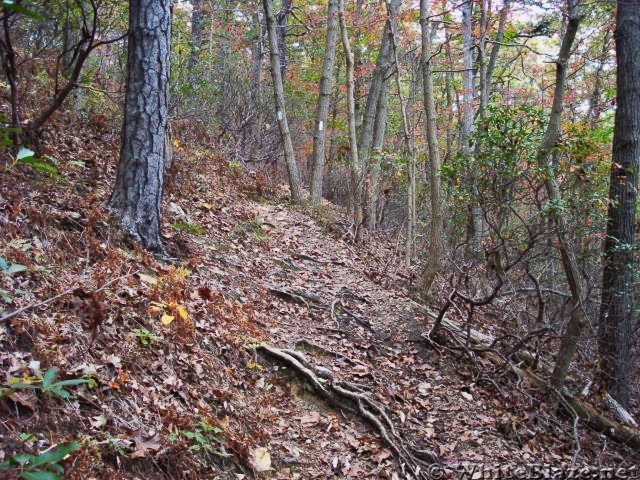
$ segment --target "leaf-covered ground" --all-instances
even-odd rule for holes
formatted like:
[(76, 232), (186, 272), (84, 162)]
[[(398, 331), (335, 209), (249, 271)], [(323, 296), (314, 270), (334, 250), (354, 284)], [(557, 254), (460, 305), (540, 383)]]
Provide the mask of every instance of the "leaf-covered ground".
[[(0, 255), (7, 265), (0, 274), (2, 318), (20, 308), (28, 308), (0, 323), (2, 377), (0, 462), (18, 454), (36, 454), (56, 445), (78, 440), (83, 445), (60, 463), (70, 479), (319, 478), (409, 478), (370, 421), (312, 395), (294, 369), (256, 352), (259, 344), (299, 351), (311, 363), (356, 386), (385, 409), (405, 445), (437, 454), (448, 478), (459, 478), (463, 464), (522, 465), (632, 466), (638, 457), (556, 413), (544, 400), (544, 396), (505, 370), (497, 374), (486, 360), (457, 351), (428, 346), (421, 335), (431, 327), (435, 313), (407, 296), (412, 273), (405, 270), (395, 238), (376, 238), (361, 246), (351, 243), (340, 208), (328, 205), (312, 210), (287, 205), (285, 191), (269, 186), (263, 175), (234, 166), (206, 150), (177, 151), (180, 162), (171, 172), (165, 197), (164, 236), (174, 262), (160, 262), (123, 238), (103, 210), (114, 174), (118, 138), (88, 127), (78, 133), (60, 132), (42, 139), (42, 152), (56, 157), (60, 181), (21, 166), (0, 173)], [(41, 387), (41, 378), (54, 367), (62, 380), (85, 378), (89, 383), (68, 386), (69, 398)], [(2, 478), (17, 478), (20, 468), (4, 469)], [(40, 388), (9, 388), (18, 381)]]

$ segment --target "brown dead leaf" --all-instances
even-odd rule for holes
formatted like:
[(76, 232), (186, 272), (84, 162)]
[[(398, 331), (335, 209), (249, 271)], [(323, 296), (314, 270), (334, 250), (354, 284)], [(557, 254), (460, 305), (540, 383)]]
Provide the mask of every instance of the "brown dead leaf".
[(299, 418), (299, 419), (304, 427), (312, 427), (319, 424), (321, 419), (320, 413), (316, 411), (312, 411), (307, 414), (307, 415), (300, 417)]
[(148, 456), (152, 453), (157, 452), (161, 447), (161, 437), (159, 433), (153, 431), (149, 432), (145, 432), (142, 430), (138, 430), (130, 437), (135, 443), (136, 450), (131, 454), (131, 458), (143, 458)]
[(373, 455), (372, 456), (372, 460), (377, 463), (380, 463), (391, 456), (393, 454), (387, 449), (380, 449)]
[(8, 397), (14, 402), (35, 412), (37, 408), (37, 397), (34, 392), (28, 391), (21, 391), (12, 393)]

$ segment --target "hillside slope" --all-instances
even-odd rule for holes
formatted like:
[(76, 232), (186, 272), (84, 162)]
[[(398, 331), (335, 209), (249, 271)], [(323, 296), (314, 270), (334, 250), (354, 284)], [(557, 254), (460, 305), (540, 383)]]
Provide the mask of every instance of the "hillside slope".
[[(285, 193), (269, 186), (262, 175), (249, 172), (202, 148), (178, 152), (183, 159), (171, 174), (166, 193), (164, 234), (172, 262), (160, 262), (123, 238), (103, 210), (114, 174), (117, 146), (115, 136), (94, 134), (89, 127), (84, 133), (59, 133), (43, 139), (42, 152), (58, 158), (59, 180), (20, 166), (3, 172), (0, 177), (0, 256), (8, 263), (0, 278), (3, 297), (0, 332), (3, 384), (0, 462), (16, 454), (36, 454), (63, 442), (82, 442), (64, 461), (66, 479), (321, 478), (409, 478), (394, 446), (429, 465), (436, 455), (444, 469), (429, 472), (454, 478), (467, 463), (512, 467), (525, 465), (632, 466), (635, 458), (570, 420), (560, 419), (531, 388), (506, 372), (496, 373), (480, 358), (445, 348), (429, 348), (421, 336), (432, 325), (434, 313), (407, 296), (408, 278), (394, 240), (382, 238), (355, 246), (341, 223), (341, 209), (330, 205), (312, 211), (287, 205)], [(311, 393), (301, 371), (266, 354), (263, 345), (286, 351), (372, 402), (363, 409), (353, 402), (329, 401)], [(72, 398), (44, 388), (41, 381), (50, 368), (56, 368), (60, 379), (84, 378), (88, 383), (66, 387)], [(5, 478), (17, 478), (20, 468), (5, 470)], [(15, 387), (17, 380), (38, 388)], [(384, 439), (376, 419), (386, 425)]]

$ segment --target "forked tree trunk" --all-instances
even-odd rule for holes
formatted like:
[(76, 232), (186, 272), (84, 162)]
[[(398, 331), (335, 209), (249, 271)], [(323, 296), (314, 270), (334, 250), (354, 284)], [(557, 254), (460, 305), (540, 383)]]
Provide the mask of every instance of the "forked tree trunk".
[(339, 0), (338, 6), (338, 10), (342, 44), (345, 56), (347, 89), (348, 119), (349, 140), (350, 144), (349, 161), (351, 196), (350, 200), (353, 214), (354, 233), (354, 237), (358, 238), (358, 232), (361, 227), (362, 221), (362, 207), (361, 203), (362, 191), (361, 165), (360, 163), (356, 129), (356, 117), (354, 96), (355, 92), (354, 71), (354, 57), (350, 45), (344, 11), (344, 0)]
[(633, 310), (636, 265), (635, 250), (635, 211), (637, 204), (638, 173), (640, 153), (640, 41), (640, 2), (636, 0), (618, 1), (616, 30), (615, 34), (617, 63), (618, 67), (615, 124), (614, 130), (608, 217), (601, 302), (599, 344), (601, 384), (605, 393), (610, 393), (625, 409), (629, 407), (631, 390), (630, 379), (633, 364), (632, 349), (635, 342), (635, 322)]
[(301, 178), (294, 151), (286, 113), (283, 83), (280, 66), (280, 61), (278, 47), (278, 39), (275, 20), (273, 10), (272, 0), (263, 0), (269, 43), (272, 76), (276, 109), (276, 115), (282, 139), (285, 158), (291, 192), (291, 197), (293, 202), (297, 203), (303, 201)]
[(386, 112), (388, 83), (387, 78), (392, 62), (391, 39), (392, 22), (395, 22), (402, 0), (391, 0), (387, 5), (388, 18), (384, 25), (380, 48), (367, 99), (362, 126), (360, 133), (360, 160), (368, 175), (367, 185), (364, 191), (367, 216), (367, 227), (370, 232), (375, 231), (377, 218), (376, 211), (378, 181), (380, 166), (380, 153), (383, 146), (386, 121)]
[(322, 197), (323, 177), (325, 161), (325, 144), (328, 114), (331, 98), (333, 72), (335, 63), (338, 21), (338, 0), (329, 0), (327, 12), (327, 32), (324, 63), (322, 73), (316, 118), (313, 149), (311, 161), (310, 199), (313, 204), (319, 203)]
[(550, 211), (557, 233), (563, 269), (571, 292), (572, 312), (566, 326), (561, 346), (556, 359), (556, 364), (552, 374), (551, 383), (554, 388), (561, 390), (574, 354), (580, 334), (586, 322), (586, 316), (584, 304), (586, 297), (583, 284), (580, 279), (576, 260), (573, 255), (568, 232), (568, 227), (565, 216), (561, 210), (562, 196), (556, 176), (557, 163), (553, 151), (561, 133), (561, 123), (567, 79), (567, 72), (570, 54), (582, 16), (578, 7), (579, 0), (569, 0), (565, 30), (556, 64), (556, 71), (554, 95), (548, 126), (540, 146), (537, 158), (539, 166), (545, 174), (545, 186), (550, 202), (555, 205)]
[(423, 100), (426, 117), (425, 123), (428, 151), (428, 159), (430, 186), (430, 197), (431, 215), (428, 250), (425, 268), (422, 273), (421, 283), (420, 287), (423, 298), (428, 298), (429, 291), (442, 262), (443, 248), (443, 215), (441, 185), (441, 166), (440, 153), (437, 138), (436, 112), (433, 86), (432, 61), (431, 50), (432, 46), (429, 17), (429, 0), (420, 0), (420, 20), (422, 36), (422, 50), (421, 54), (423, 87)]
[(127, 66), (128, 72), (125, 102), (121, 154), (115, 185), (109, 204), (124, 229), (147, 249), (157, 253), (164, 253), (161, 238), (161, 208), (163, 188), (163, 171), (167, 153), (165, 141), (169, 95), (169, 63), (172, 11), (172, 0), (130, 0), (128, 53)]

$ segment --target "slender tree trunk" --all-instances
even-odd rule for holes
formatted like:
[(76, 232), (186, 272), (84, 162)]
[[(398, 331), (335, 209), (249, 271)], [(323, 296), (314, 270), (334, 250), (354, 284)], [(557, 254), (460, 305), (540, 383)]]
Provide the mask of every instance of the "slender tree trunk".
[(638, 173), (640, 154), (640, 0), (617, 1), (617, 19), (615, 36), (617, 64), (617, 81), (616, 108), (609, 198), (611, 202), (609, 207), (606, 239), (600, 317), (599, 351), (600, 359), (600, 375), (603, 394), (608, 392), (625, 408), (629, 408), (631, 392), (630, 379), (632, 371), (632, 349), (635, 343), (633, 305), (636, 264), (634, 249), (635, 245), (635, 212), (637, 204)]
[(192, 8), (191, 26), (190, 45), (190, 49), (188, 63), (188, 81), (190, 85), (194, 85), (197, 81), (198, 77), (197, 67), (199, 63), (200, 52), (202, 48), (203, 43), (202, 39), (204, 14), (203, 9), (203, 0), (191, 0)]
[(10, 21), (12, 14), (6, 10), (3, 10), (3, 30), (4, 38), (0, 39), (0, 48), (2, 52), (2, 67), (10, 87), (11, 111), (11, 128), (15, 130), (11, 133), (12, 141), (16, 144), (20, 143), (21, 139), (21, 127), (19, 119), (19, 105), (17, 79), (17, 71), (15, 59), (16, 57), (12, 41)]
[(263, 103), (262, 92), (262, 84), (261, 80), (262, 74), (262, 45), (264, 34), (263, 23), (260, 16), (260, 9), (257, 7), (254, 19), (257, 30), (257, 37), (253, 46), (252, 58), (251, 83), (251, 91), (250, 96), (253, 113), (253, 119), (251, 127), (252, 135), (252, 150), (255, 157), (262, 146), (263, 130), (262, 103)]
[[(367, 99), (360, 135), (359, 150), (361, 163), (366, 170), (368, 175), (367, 188), (365, 189), (367, 214), (367, 226), (370, 232), (374, 231), (376, 222), (375, 207), (377, 191), (377, 180), (379, 175), (380, 161), (380, 155), (371, 156), (372, 150), (381, 151), (384, 137), (384, 130), (386, 122), (386, 97), (388, 85), (387, 80), (388, 73), (391, 66), (391, 41), (390, 37), (391, 23), (396, 21), (399, 8), (402, 2), (401, 0), (391, 0), (388, 6), (388, 19), (385, 23), (383, 30), (380, 48)], [(377, 146), (374, 141), (377, 137)]]
[(160, 254), (164, 253), (161, 238), (161, 211), (164, 163), (167, 153), (165, 140), (169, 99), (169, 63), (172, 11), (171, 0), (130, 0), (128, 55), (127, 65), (128, 71), (121, 152), (116, 181), (109, 205), (118, 218), (124, 230), (147, 249)]
[(371, 234), (377, 230), (377, 208), (379, 192), (379, 180), (381, 167), (382, 153), (385, 136), (389, 90), (388, 81), (385, 81), (379, 96), (373, 131), (374, 132), (367, 172), (367, 179), (365, 193), (366, 223), (367, 231)]
[(356, 129), (356, 117), (354, 96), (355, 94), (354, 71), (354, 57), (350, 45), (344, 11), (344, 0), (339, 0), (338, 10), (342, 44), (345, 56), (347, 89), (348, 119), (348, 124), (350, 148), (349, 160), (351, 196), (351, 200), (354, 228), (354, 237), (358, 239), (358, 232), (362, 224), (362, 206), (361, 202), (362, 180)]
[(329, 0), (327, 12), (327, 31), (324, 63), (320, 83), (320, 91), (317, 111), (312, 158), (310, 163), (311, 167), (310, 195), (312, 204), (318, 204), (322, 197), (323, 177), (325, 161), (325, 143), (328, 113), (331, 99), (333, 72), (335, 63), (338, 19), (338, 0)]
[[(463, 89), (461, 147), (470, 168), (468, 175), (468, 180), (472, 185), (473, 193), (472, 197), (476, 196), (476, 177), (477, 173), (472, 165), (473, 145), (472, 146), (474, 115), (473, 49), (474, 50), (472, 24), (473, 0), (463, 3), (462, 10), (463, 61), (464, 70), (463, 75)], [(482, 212), (476, 200), (472, 198), (470, 206), (469, 236), (468, 240), (470, 251), (475, 254), (479, 253), (483, 226)]]
[(604, 33), (602, 51), (598, 60), (598, 65), (593, 75), (594, 79), (594, 87), (591, 95), (589, 99), (589, 110), (587, 113), (587, 119), (592, 129), (596, 130), (601, 115), (603, 111), (602, 97), (603, 89), (603, 76), (605, 65), (609, 62), (611, 55), (610, 56), (612, 35), (610, 30), (606, 29)]
[(431, 215), (427, 261), (421, 280), (421, 293), (424, 298), (428, 298), (429, 291), (442, 262), (443, 248), (443, 216), (441, 182), (441, 168), (440, 153), (437, 138), (436, 112), (433, 85), (432, 60), (431, 51), (432, 47), (429, 17), (429, 0), (420, 0), (420, 20), (422, 36), (422, 50), (421, 54), (423, 89), (423, 100), (426, 117), (425, 123), (428, 151), (428, 163), (429, 167)]
[(415, 187), (416, 189), (415, 175), (416, 153), (413, 138), (413, 128), (410, 122), (407, 112), (407, 106), (402, 89), (401, 78), (401, 67), (397, 50), (396, 31), (393, 21), (391, 27), (391, 39), (393, 60), (396, 67), (396, 85), (400, 105), (405, 149), (407, 156), (407, 170), (408, 184), (407, 207), (407, 232), (405, 257), (406, 265), (410, 266), (413, 256), (413, 251), (415, 239)]
[(297, 203), (303, 201), (301, 178), (294, 151), (286, 113), (284, 91), (280, 65), (280, 61), (278, 47), (278, 40), (275, 20), (273, 12), (272, 0), (263, 0), (269, 42), (271, 63), (271, 68), (276, 108), (276, 115), (282, 139), (286, 164), (288, 173), (292, 201)]
[(499, 21), (494, 42), (493, 42), (489, 58), (486, 74), (487, 90), (486, 97), (489, 98), (492, 92), (492, 79), (496, 64), (499, 51), (504, 38), (504, 33), (511, 7), (511, 0), (505, 0), (500, 13)]
[(292, 4), (292, 0), (282, 0), (281, 11), (276, 15), (277, 27), (277, 40), (279, 59), (280, 63), (281, 77), (284, 85), (284, 83), (286, 76), (287, 58), (286, 29), (289, 15), (291, 12)]
[(573, 358), (579, 336), (586, 322), (586, 314), (584, 309), (585, 291), (579, 276), (576, 260), (573, 256), (568, 231), (568, 227), (565, 217), (561, 211), (562, 197), (559, 185), (556, 178), (557, 163), (553, 150), (561, 134), (561, 123), (567, 79), (567, 72), (570, 54), (582, 16), (578, 7), (579, 0), (569, 0), (565, 30), (556, 64), (556, 71), (554, 95), (548, 126), (540, 146), (537, 158), (539, 166), (545, 173), (545, 186), (549, 200), (558, 208), (552, 208), (551, 213), (557, 233), (563, 269), (571, 292), (572, 302), (572, 312), (568, 321), (551, 380), (552, 386), (559, 391), (562, 387), (570, 364)]

